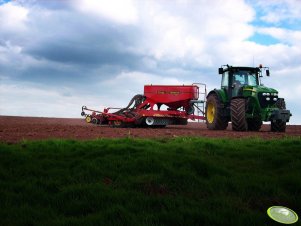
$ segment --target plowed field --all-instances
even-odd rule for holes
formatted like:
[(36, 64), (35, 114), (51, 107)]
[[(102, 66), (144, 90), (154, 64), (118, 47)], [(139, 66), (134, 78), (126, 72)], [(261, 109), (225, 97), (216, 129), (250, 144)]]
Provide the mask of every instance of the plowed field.
[(282, 138), (288, 136), (301, 136), (301, 125), (288, 125), (285, 133), (278, 133), (270, 132), (270, 125), (263, 125), (259, 132), (235, 132), (231, 130), (231, 123), (225, 131), (212, 131), (207, 129), (205, 123), (196, 123), (192, 122), (187, 125), (175, 126), (168, 126), (165, 128), (112, 128), (108, 126), (103, 126), (88, 124), (82, 119), (54, 118), (24, 117), (4, 116), (0, 116), (0, 141), (10, 143), (16, 143), (24, 140), (35, 140), (59, 138), (68, 139), (78, 139), (83, 140), (101, 138), (120, 138), (124, 137), (143, 138), (162, 138), (185, 137), (224, 137), (231, 138), (254, 137), (259, 137), (268, 139), (273, 138)]

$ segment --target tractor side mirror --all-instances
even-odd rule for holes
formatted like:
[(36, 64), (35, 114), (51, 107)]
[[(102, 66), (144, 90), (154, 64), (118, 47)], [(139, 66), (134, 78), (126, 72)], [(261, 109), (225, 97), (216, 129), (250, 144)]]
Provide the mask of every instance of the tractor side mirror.
[(223, 70), (224, 72), (223, 68), (219, 68), (218, 72), (219, 74), (223, 74)]
[(270, 71), (268, 70), (266, 70), (266, 76), (270, 76)]

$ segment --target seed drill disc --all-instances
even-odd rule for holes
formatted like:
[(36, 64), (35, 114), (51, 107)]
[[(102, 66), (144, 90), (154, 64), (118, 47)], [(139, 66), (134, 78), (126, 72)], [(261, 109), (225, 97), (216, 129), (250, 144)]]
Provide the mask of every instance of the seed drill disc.
[(292, 224), (297, 222), (298, 220), (298, 215), (292, 210), (286, 207), (280, 206), (271, 206), (267, 211), (268, 216), (274, 220), (280, 223), (287, 224)]

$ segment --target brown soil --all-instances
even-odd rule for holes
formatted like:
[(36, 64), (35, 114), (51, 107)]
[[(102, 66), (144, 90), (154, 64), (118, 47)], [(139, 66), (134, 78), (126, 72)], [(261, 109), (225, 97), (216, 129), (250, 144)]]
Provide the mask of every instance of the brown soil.
[(247, 137), (276, 138), (282, 138), (288, 136), (301, 136), (301, 125), (288, 125), (285, 133), (278, 133), (270, 132), (270, 125), (263, 125), (261, 130), (258, 132), (233, 132), (230, 125), (226, 131), (217, 131), (207, 130), (205, 123), (189, 123), (188, 125), (174, 126), (168, 126), (165, 128), (112, 128), (108, 126), (103, 126), (88, 124), (83, 119), (51, 118), (26, 117), (0, 116), (0, 142), (15, 143), (25, 140), (35, 140), (59, 138), (87, 140), (89, 139), (102, 138), (118, 138), (122, 137), (145, 138), (163, 138), (186, 137), (217, 137), (238, 138)]

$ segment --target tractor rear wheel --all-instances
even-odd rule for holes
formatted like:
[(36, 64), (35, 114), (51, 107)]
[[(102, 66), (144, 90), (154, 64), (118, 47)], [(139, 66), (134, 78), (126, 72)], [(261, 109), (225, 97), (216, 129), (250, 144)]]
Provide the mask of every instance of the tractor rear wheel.
[(205, 112), (207, 128), (211, 130), (224, 130), (227, 128), (228, 124), (228, 120), (222, 115), (222, 111), (221, 106), (220, 108), (221, 103), (217, 95), (215, 94), (210, 94), (207, 98), (207, 100)]
[(232, 129), (236, 131), (246, 131), (248, 128), (248, 124), (245, 115), (246, 104), (245, 99), (241, 98), (236, 98), (231, 101), (231, 105), (230, 110), (231, 108), (231, 113)]
[(247, 118), (248, 130), (253, 131), (259, 131), (262, 125), (262, 121), (260, 117), (257, 117), (248, 119)]

